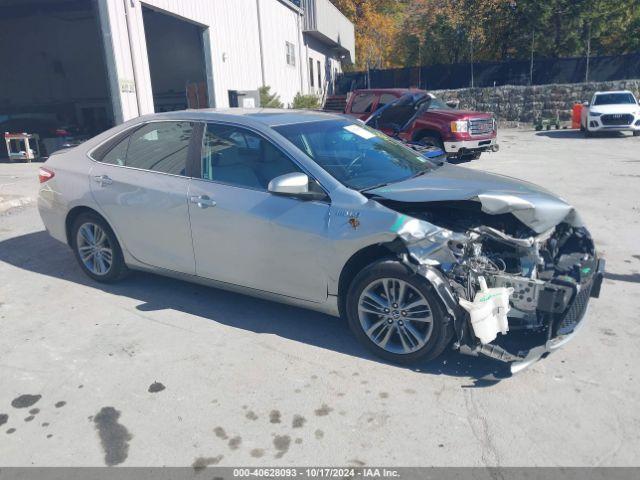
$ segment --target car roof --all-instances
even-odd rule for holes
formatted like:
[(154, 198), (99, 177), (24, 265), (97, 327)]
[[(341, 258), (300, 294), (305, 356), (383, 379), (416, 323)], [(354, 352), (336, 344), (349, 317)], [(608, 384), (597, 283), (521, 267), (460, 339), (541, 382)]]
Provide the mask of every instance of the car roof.
[(248, 124), (257, 123), (270, 127), (327, 120), (348, 119), (348, 117), (342, 115), (310, 110), (270, 109), (259, 109), (229, 108), (227, 109), (205, 109), (174, 111), (147, 115), (141, 118), (143, 121), (156, 120), (173, 120), (230, 121)]

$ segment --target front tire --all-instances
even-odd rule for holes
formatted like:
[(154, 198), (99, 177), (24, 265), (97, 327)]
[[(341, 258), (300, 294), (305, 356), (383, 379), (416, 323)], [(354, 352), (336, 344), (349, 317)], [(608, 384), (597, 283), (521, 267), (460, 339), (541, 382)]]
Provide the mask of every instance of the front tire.
[(376, 355), (391, 362), (407, 364), (420, 360), (431, 360), (439, 356), (444, 350), (452, 337), (453, 331), (439, 300), (426, 280), (413, 272), (405, 265), (397, 261), (388, 259), (376, 262), (363, 269), (352, 282), (348, 291), (346, 301), (346, 313), (350, 327), (360, 342)]
[(460, 157), (464, 161), (470, 161), (477, 160), (481, 157), (481, 153), (483, 152), (474, 152), (472, 153), (464, 154)]
[(633, 136), (636, 137), (640, 136), (640, 131), (633, 131)]
[(444, 145), (441, 139), (434, 135), (428, 134), (423, 136), (417, 140), (417, 143), (427, 147), (435, 147), (440, 148), (444, 153)]
[(74, 220), (72, 228), (72, 247), (77, 260), (84, 273), (94, 280), (104, 283), (113, 283), (125, 277), (129, 272), (124, 260), (121, 248), (114, 233), (110, 227), (100, 216), (90, 213), (82, 213)]

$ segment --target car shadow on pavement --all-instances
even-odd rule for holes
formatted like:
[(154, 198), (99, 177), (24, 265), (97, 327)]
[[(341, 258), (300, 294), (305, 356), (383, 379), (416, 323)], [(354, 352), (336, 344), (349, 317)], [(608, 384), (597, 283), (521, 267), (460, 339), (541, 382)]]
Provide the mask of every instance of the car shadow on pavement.
[[(565, 130), (545, 130), (536, 132), (535, 136), (541, 136), (560, 139), (579, 139), (586, 140), (583, 132), (579, 130), (571, 130), (567, 129)], [(625, 136), (633, 137), (630, 135), (626, 135), (622, 132), (606, 132), (595, 134), (588, 139), (590, 140), (595, 139), (618, 138), (627, 137)]]
[[(113, 294), (128, 297), (141, 302), (136, 308), (143, 312), (166, 310), (175, 310), (197, 316), (232, 327), (259, 333), (272, 334), (295, 341), (380, 363), (387, 363), (374, 356), (358, 343), (343, 320), (332, 316), (235, 293), (148, 273), (136, 272), (118, 284), (100, 284), (85, 276), (78, 266), (71, 250), (51, 237), (44, 231), (40, 231), (0, 241), (0, 261), (31, 272), (72, 282)], [(470, 379), (474, 384), (462, 386), (489, 386), (508, 376), (504, 364), (480, 357), (464, 356), (450, 349), (433, 362), (421, 362), (408, 366), (393, 366), (431, 375), (445, 375)]]

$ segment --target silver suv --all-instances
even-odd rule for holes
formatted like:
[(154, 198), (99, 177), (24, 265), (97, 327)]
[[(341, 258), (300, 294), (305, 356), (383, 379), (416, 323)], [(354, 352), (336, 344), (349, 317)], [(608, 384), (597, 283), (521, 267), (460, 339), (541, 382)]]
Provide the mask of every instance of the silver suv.
[[(72, 247), (81, 269), (96, 282), (115, 282), (132, 270), (145, 270), (283, 302), (346, 318), (359, 340), (386, 360), (403, 362), (436, 358), (450, 343), (464, 352), (487, 355), (521, 368), (567, 340), (582, 320), (590, 296), (598, 296), (604, 263), (597, 258), (592, 239), (573, 208), (549, 192), (525, 182), (471, 170), (430, 159), (429, 151), (412, 149), (352, 119), (323, 113), (274, 110), (243, 111), (237, 109), (225, 112), (203, 110), (160, 114), (138, 118), (108, 131), (75, 148), (52, 155), (40, 170), (39, 212), (50, 235)], [(541, 340), (526, 350), (510, 351), (499, 342), (516, 328), (539, 332)]]

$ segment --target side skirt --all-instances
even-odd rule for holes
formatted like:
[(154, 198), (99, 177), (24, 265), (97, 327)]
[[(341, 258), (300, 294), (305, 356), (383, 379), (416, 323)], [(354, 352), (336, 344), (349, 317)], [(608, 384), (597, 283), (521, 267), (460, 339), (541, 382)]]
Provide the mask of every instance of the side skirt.
[(142, 271), (202, 285), (242, 294), (267, 300), (307, 309), (333, 316), (339, 317), (337, 296), (328, 295), (326, 302), (314, 302), (247, 287), (229, 283), (218, 281), (195, 275), (192, 275), (165, 269), (147, 266), (136, 261), (129, 257), (126, 265), (133, 270)]

